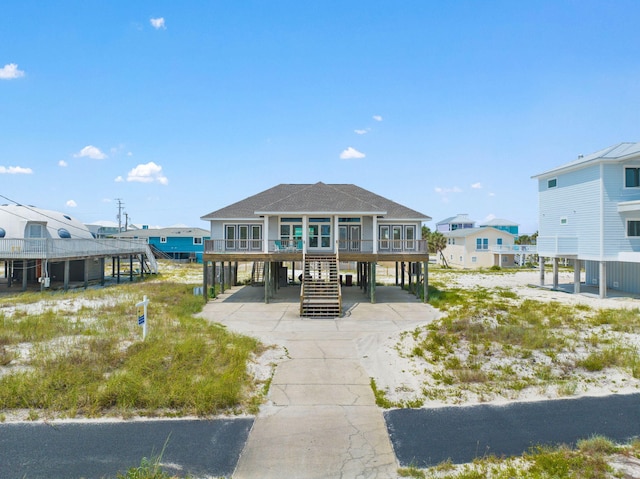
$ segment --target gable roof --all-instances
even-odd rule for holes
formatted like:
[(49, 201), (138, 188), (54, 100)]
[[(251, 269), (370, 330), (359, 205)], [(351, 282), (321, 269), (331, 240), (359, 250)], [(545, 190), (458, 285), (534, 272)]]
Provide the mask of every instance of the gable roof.
[(436, 224), (438, 226), (444, 224), (453, 224), (466, 223), (475, 224), (476, 222), (469, 217), (468, 214), (464, 213), (463, 214), (459, 214), (455, 216), (447, 218), (443, 220), (442, 220)]
[(597, 164), (603, 162), (609, 162), (613, 163), (625, 160), (634, 157), (640, 157), (640, 142), (623, 142), (600, 150), (586, 156), (581, 156), (576, 160), (539, 174), (532, 176), (533, 179), (537, 179), (582, 168), (593, 164)]
[(459, 229), (451, 231), (442, 232), (443, 236), (448, 237), (454, 237), (459, 238), (473, 236), (484, 232), (488, 230), (497, 233), (501, 235), (506, 235), (515, 238), (515, 235), (512, 234), (503, 230), (498, 230), (497, 228), (486, 226), (487, 227), (469, 228)]
[(272, 215), (313, 213), (372, 214), (397, 219), (413, 219), (423, 221), (430, 221), (430, 217), (352, 184), (327, 184), (319, 182), (314, 184), (281, 184), (228, 206), (212, 212), (202, 217), (203, 220), (242, 218), (256, 218), (262, 215)]
[(489, 221), (485, 222), (484, 222), (479, 225), (480, 227), (487, 226), (519, 226), (519, 224), (505, 219), (495, 218)]

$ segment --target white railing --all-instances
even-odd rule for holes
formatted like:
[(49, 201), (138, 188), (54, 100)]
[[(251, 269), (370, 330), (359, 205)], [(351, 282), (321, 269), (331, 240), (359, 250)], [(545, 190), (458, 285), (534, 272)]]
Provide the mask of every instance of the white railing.
[(90, 256), (101, 256), (135, 254), (147, 254), (148, 248), (147, 242), (141, 239), (26, 239), (0, 239), (0, 259), (51, 259), (74, 258)]
[(537, 245), (495, 245), (490, 248), (493, 253), (502, 254), (537, 254)]
[[(233, 240), (213, 239), (204, 241), (204, 254), (257, 254), (264, 253), (263, 246), (263, 240)], [(381, 255), (388, 254), (424, 254), (428, 252), (427, 240), (378, 240), (377, 253)], [(267, 240), (268, 253), (301, 253), (304, 249), (304, 244), (302, 240)], [(336, 240), (337, 251), (344, 252), (373, 253), (374, 240)]]

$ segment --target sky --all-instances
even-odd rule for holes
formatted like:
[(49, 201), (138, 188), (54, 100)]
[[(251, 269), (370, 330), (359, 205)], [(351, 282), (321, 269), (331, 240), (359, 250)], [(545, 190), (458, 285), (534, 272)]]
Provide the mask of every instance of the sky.
[(538, 213), (537, 182), (530, 177), (616, 143), (640, 141), (640, 1), (543, 0), (525, 1), (334, 0), (80, 1), (3, 0), (0, 22), (0, 203), (20, 203), (63, 212), (87, 223), (117, 220), (119, 202), (131, 223), (158, 226), (184, 225), (208, 228), (201, 216), (281, 183), (352, 183), (432, 217), (428, 225), (463, 212), (479, 223), (496, 217), (519, 223), (521, 234), (537, 231)]

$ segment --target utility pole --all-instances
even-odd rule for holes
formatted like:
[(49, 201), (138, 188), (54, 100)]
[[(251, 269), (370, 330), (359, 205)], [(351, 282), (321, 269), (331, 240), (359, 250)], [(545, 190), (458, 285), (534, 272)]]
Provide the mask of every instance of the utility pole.
[(118, 203), (118, 212), (117, 216), (118, 224), (118, 231), (122, 233), (122, 214), (123, 206), (124, 204), (120, 198), (115, 198)]
[(128, 213), (125, 212), (124, 214), (125, 218), (125, 232), (128, 231), (129, 217)]

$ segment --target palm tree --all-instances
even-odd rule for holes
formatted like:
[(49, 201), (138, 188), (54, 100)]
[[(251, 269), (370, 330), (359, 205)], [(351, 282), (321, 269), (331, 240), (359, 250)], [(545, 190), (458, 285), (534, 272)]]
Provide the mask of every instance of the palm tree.
[(430, 254), (439, 254), (445, 267), (448, 268), (447, 262), (443, 252), (447, 245), (447, 239), (441, 232), (436, 231), (434, 232), (429, 232), (428, 238), (428, 246)]

